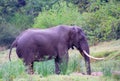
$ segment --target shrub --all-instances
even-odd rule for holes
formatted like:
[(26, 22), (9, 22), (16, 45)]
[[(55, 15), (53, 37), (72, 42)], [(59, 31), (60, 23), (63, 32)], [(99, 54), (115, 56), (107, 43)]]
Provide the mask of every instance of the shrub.
[(32, 17), (28, 15), (19, 13), (17, 13), (12, 17), (10, 18), (8, 22), (14, 26), (15, 28), (20, 30), (21, 31), (26, 29), (31, 28), (31, 27), (33, 23)]
[(0, 24), (0, 45), (3, 46), (9, 46), (11, 44), (9, 43), (13, 43), (12, 42), (15, 38), (19, 31), (13, 26), (11, 24), (3, 22), (3, 23)]
[(31, 27), (32, 21), (31, 17), (24, 15), (16, 13), (15, 16), (9, 18), (8, 22), (4, 21), (0, 22), (0, 45), (3, 46), (8, 46), (9, 48), (10, 45), (16, 37), (21, 31)]
[(118, 32), (116, 31), (119, 31), (119, 24), (118, 22), (120, 18), (118, 14), (119, 14), (120, 10), (120, 8), (119, 8), (115, 5), (119, 5), (119, 4), (111, 3), (107, 4), (105, 3), (101, 5), (99, 4), (97, 4), (97, 5), (99, 9), (97, 11), (91, 12), (91, 11), (86, 13), (85, 11), (82, 15), (83, 18), (82, 25), (84, 29), (84, 31), (85, 29), (89, 37), (91, 43), (99, 42), (102, 41), (114, 39), (118, 36), (117, 34)]
[(77, 7), (71, 4), (70, 3), (69, 7), (64, 3), (66, 2), (63, 2), (59, 5), (57, 4), (52, 7), (53, 8), (47, 11), (45, 9), (44, 11), (39, 13), (38, 17), (36, 18), (35, 19), (33, 26), (33, 27), (44, 28), (50, 27), (62, 24), (71, 25), (75, 25), (73, 24), (78, 25), (80, 24), (80, 21), (81, 17), (78, 11)]

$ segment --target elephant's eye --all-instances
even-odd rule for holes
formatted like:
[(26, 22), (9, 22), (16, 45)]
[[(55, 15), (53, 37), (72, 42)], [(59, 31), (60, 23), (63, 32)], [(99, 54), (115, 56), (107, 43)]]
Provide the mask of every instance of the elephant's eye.
[(80, 44), (80, 40), (79, 39), (78, 44)]

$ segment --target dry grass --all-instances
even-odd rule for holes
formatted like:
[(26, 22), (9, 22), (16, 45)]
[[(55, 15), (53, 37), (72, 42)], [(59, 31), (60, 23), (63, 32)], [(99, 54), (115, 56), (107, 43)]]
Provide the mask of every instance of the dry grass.
[[(9, 50), (6, 51), (6, 50), (2, 51), (0, 53), (0, 64), (5, 63), (3, 62), (8, 62), (9, 60)], [(17, 60), (18, 59), (17, 55), (15, 51), (15, 50), (14, 48), (11, 54), (11, 59), (13, 60)]]
[(46, 77), (42, 77), (38, 75), (30, 75), (26, 77), (28, 78), (24, 77), (26, 78), (20, 78), (20, 77), (13, 80), (16, 81), (116, 81), (114, 79), (110, 78), (99, 77), (93, 76), (83, 75), (85, 76), (81, 75), (76, 75), (72, 74), (70, 75), (51, 75)]
[(108, 53), (114, 52), (118, 52), (119, 51), (120, 53), (120, 40), (112, 40), (114, 41), (100, 43), (99, 44), (95, 46), (91, 46), (90, 48), (91, 52), (91, 54), (97, 56), (98, 52), (99, 53), (103, 54), (100, 56), (105, 56), (103, 55), (107, 52)]

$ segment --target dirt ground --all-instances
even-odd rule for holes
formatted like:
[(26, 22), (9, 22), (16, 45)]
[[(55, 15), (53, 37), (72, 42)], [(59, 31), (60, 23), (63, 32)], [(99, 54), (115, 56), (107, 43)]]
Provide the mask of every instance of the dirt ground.
[[(103, 72), (92, 72), (90, 76), (103, 76)], [(72, 73), (71, 75), (75, 75), (82, 76), (89, 76), (83, 73), (74, 72), (76, 73)], [(112, 75), (119, 75), (120, 77), (120, 71), (116, 71), (112, 72)]]

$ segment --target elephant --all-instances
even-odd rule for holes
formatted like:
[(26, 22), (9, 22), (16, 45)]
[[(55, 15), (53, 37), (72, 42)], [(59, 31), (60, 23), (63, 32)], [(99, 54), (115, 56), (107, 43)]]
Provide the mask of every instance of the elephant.
[(73, 50), (75, 46), (78, 51), (79, 49), (79, 51), (84, 58), (87, 72), (88, 75), (92, 74), (91, 73), (90, 58), (96, 59), (100, 59), (101, 58), (97, 58), (90, 56), (89, 51), (89, 47), (87, 39), (84, 32), (81, 28), (82, 27), (77, 26), (59, 25), (57, 26), (45, 29), (31, 28), (26, 30), (19, 35), (13, 42), (10, 49), (9, 56), (9, 60), (11, 60), (10, 56), (11, 54), (12, 48), (16, 47), (16, 52), (18, 57), (23, 60), (24, 64), (28, 67), (28, 73), (33, 73), (33, 65), (35, 61), (43, 61), (47, 60), (54, 59), (55, 63), (55, 72), (56, 74), (60, 74), (61, 70), (60, 65), (64, 64), (65, 68), (64, 68), (66, 72), (69, 58), (68, 51), (71, 47)]

